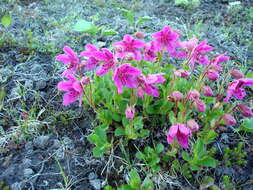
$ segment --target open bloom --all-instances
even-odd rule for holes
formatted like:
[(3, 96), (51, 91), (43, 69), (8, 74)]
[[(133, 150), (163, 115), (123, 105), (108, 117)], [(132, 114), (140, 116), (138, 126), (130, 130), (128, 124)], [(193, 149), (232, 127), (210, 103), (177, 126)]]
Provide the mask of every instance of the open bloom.
[(206, 110), (206, 106), (203, 100), (199, 99), (198, 99), (196, 100), (195, 100), (193, 104), (198, 112), (204, 112)]
[(137, 78), (138, 84), (137, 96), (141, 98), (143, 98), (144, 94), (145, 93), (149, 95), (150, 96), (159, 97), (160, 94), (158, 88), (154, 85), (156, 84), (163, 83), (166, 79), (161, 75), (163, 74), (149, 74), (151, 75), (146, 75), (148, 76), (141, 75)]
[(127, 106), (126, 111), (125, 109), (125, 114), (126, 118), (132, 120), (134, 118), (135, 114), (135, 110), (134, 106)]
[(81, 52), (80, 55), (80, 56), (87, 57), (88, 59), (84, 61), (82, 61), (82, 63), (85, 69), (91, 69), (95, 68), (98, 64), (99, 63), (97, 59), (95, 58), (94, 53), (100, 51), (98, 50), (100, 49), (95, 46), (91, 44), (87, 44), (86, 46), (85, 44), (85, 51)]
[(114, 68), (116, 63), (113, 53), (109, 50), (105, 48), (104, 49), (103, 47), (102, 52), (98, 51), (93, 53), (93, 55), (95, 58), (96, 59), (103, 62), (98, 68), (96, 71), (96, 73), (98, 76), (102, 76), (108, 73), (111, 68)]
[(177, 91), (173, 91), (167, 98), (169, 101), (174, 102), (179, 102), (182, 98), (183, 100), (183, 94), (181, 92)]
[(57, 56), (56, 55), (56, 60), (69, 65), (68, 69), (64, 72), (65, 74), (71, 72), (75, 71), (78, 67), (79, 63), (80, 62), (77, 54), (68, 46), (64, 46), (63, 50), (65, 54), (61, 54)]
[(183, 42), (179, 43), (181, 44), (182, 48), (184, 48), (187, 53), (188, 58), (190, 63), (191, 68), (194, 68), (196, 62), (199, 64), (204, 65), (208, 65), (209, 63), (208, 57), (207, 57), (206, 53), (207, 53), (213, 50), (213, 47), (208, 45), (207, 46), (207, 41), (203, 41), (198, 44), (198, 39), (194, 38), (193, 38), (188, 41)]
[(137, 88), (138, 86), (137, 77), (141, 74), (141, 70), (138, 69), (134, 67), (129, 64), (123, 64), (116, 68), (114, 72), (113, 78), (115, 85), (117, 88), (119, 94), (121, 94), (123, 91), (123, 86), (125, 86), (129, 88)]
[(164, 49), (166, 49), (170, 55), (172, 55), (176, 54), (176, 48), (179, 48), (179, 36), (180, 38), (179, 32), (175, 30), (168, 26), (165, 26), (162, 30), (155, 33), (151, 36), (155, 39), (155, 45), (156, 51), (160, 51)]
[(132, 53), (134, 57), (135, 60), (139, 61), (143, 58), (142, 57), (140, 50), (138, 49), (143, 47), (145, 43), (139, 40), (134, 40), (132, 36), (127, 34), (128, 35), (124, 35), (123, 40), (123, 41), (113, 43), (112, 46), (116, 47), (116, 57), (118, 58), (125, 59), (126, 55), (129, 55), (129, 53)]
[(81, 105), (82, 101), (83, 90), (81, 82), (72, 74), (66, 74), (65, 77), (70, 80), (66, 81), (62, 81), (58, 83), (58, 89), (66, 92), (63, 97), (63, 105), (68, 105), (78, 100), (79, 100), (79, 106)]
[(191, 138), (191, 130), (184, 124), (179, 123), (172, 125), (169, 130), (167, 134), (167, 141), (169, 144), (173, 143), (173, 142), (176, 137), (178, 142), (182, 147), (187, 148), (188, 148), (188, 140), (190, 136)]
[(197, 131), (199, 130), (199, 126), (197, 122), (194, 120), (188, 120), (187, 122), (187, 126), (192, 132)]
[(194, 101), (198, 100), (200, 97), (200, 93), (196, 90), (192, 90), (188, 92), (186, 98), (187, 100)]
[(244, 76), (244, 75), (241, 71), (237, 69), (234, 69), (230, 71), (230, 74), (233, 78), (238, 79), (245, 77)]
[(243, 87), (248, 86), (253, 86), (253, 79), (249, 78), (242, 78), (237, 80), (236, 80), (232, 82), (228, 85), (227, 94), (226, 99), (225, 97), (224, 102), (228, 102), (230, 98), (234, 96), (235, 97), (240, 100), (242, 100), (246, 95), (246, 93)]
[(237, 107), (241, 114), (245, 117), (253, 117), (253, 113), (251, 108), (245, 104), (240, 104), (238, 105), (237, 106)]
[(210, 97), (213, 96), (213, 92), (211, 88), (210, 87), (205, 85), (205, 87), (204, 85), (201, 89), (201, 93), (202, 92), (204, 96)]

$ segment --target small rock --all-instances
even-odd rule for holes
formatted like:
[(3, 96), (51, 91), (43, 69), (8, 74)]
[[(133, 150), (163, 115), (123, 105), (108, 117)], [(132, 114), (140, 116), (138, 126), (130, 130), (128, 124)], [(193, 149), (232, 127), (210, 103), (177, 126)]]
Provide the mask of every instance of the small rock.
[(27, 154), (31, 154), (33, 151), (33, 146), (32, 142), (27, 142), (25, 145), (25, 149)]
[(33, 81), (31, 80), (26, 80), (24, 85), (27, 89), (28, 88), (32, 89), (33, 87)]
[(58, 149), (59, 147), (60, 149), (61, 144), (59, 140), (55, 139), (53, 142), (52, 148)]
[(28, 177), (32, 175), (33, 173), (34, 175), (34, 171), (32, 169), (28, 168), (26, 170), (25, 168), (23, 172), (25, 177)]
[(23, 159), (23, 166), (26, 168), (31, 166), (32, 165), (32, 161), (33, 160), (27, 158)]
[(100, 190), (102, 188), (102, 184), (100, 178), (99, 180), (97, 175), (98, 174), (96, 174), (92, 172), (93, 173), (90, 173), (88, 177), (89, 179), (89, 181), (92, 187), (96, 190)]
[(42, 80), (40, 80), (35, 83), (35, 88), (36, 90), (40, 90), (44, 89), (47, 85), (46, 81)]
[(42, 149), (46, 149), (49, 143), (49, 138), (51, 137), (47, 136), (40, 136), (36, 138), (35, 138), (33, 142), (34, 146), (37, 148)]
[(21, 190), (22, 188), (20, 183), (16, 182), (15, 183), (11, 185), (11, 189), (14, 190)]

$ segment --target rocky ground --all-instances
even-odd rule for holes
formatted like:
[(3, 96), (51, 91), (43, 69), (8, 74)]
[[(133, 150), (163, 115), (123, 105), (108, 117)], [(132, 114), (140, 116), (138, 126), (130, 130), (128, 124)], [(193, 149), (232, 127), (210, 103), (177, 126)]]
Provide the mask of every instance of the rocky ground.
[[(0, 188), (9, 187), (14, 190), (36, 189), (40, 190), (57, 189), (95, 189), (99, 190), (110, 180), (124, 181), (124, 174), (119, 177), (107, 171), (110, 158), (96, 159), (92, 156), (91, 144), (85, 139), (94, 126), (94, 116), (89, 110), (79, 108), (76, 104), (66, 108), (61, 105), (62, 98), (56, 87), (57, 82), (61, 79), (60, 74), (64, 69), (61, 64), (56, 62), (54, 56), (62, 52), (62, 47), (67, 44), (77, 51), (83, 49), (84, 44), (93, 43), (100, 47), (108, 46), (113, 41), (120, 40), (125, 33), (132, 34), (138, 30), (144, 32), (149, 35), (166, 25), (170, 25), (182, 31), (186, 38), (194, 36), (205, 39), (221, 53), (226, 52), (246, 73), (253, 69), (253, 27), (249, 9), (253, 4), (252, 0), (244, 1), (218, 0), (203, 0), (200, 5), (196, 7), (191, 5), (184, 7), (176, 6), (172, 0), (140, 0), (136, 1), (126, 0), (109, 0), (105, 3), (101, 0), (92, 1), (88, 0), (1, 0), (0, 5), (0, 17), (7, 13), (12, 14), (12, 24), (6, 29), (0, 25)], [(219, 183), (219, 177), (223, 175), (229, 175), (236, 184), (243, 184), (253, 179), (253, 142), (250, 135), (246, 133), (247, 145), (244, 151), (248, 153), (246, 166), (219, 167), (213, 171)], [(93, 20), (96, 24), (119, 32), (114, 36), (99, 36), (93, 40), (90, 36), (73, 31), (73, 26), (78, 19)], [(126, 8), (132, 10), (137, 17), (148, 16), (152, 19), (145, 22), (137, 28), (128, 24), (127, 20), (120, 13), (119, 8)], [(199, 189), (194, 187), (184, 179), (171, 178), (171, 182), (166, 189)], [(218, 139), (217, 144), (232, 144), (239, 141), (238, 136), (229, 133), (225, 133)], [(253, 183), (243, 185), (241, 189), (253, 190)]]

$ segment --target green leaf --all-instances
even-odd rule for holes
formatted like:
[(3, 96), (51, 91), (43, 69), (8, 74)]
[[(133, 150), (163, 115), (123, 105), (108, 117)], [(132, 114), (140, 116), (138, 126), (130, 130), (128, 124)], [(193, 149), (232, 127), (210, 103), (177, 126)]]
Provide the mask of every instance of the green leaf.
[(114, 30), (105, 30), (102, 32), (102, 36), (116, 35), (119, 33)]
[(137, 129), (142, 129), (143, 127), (143, 119), (140, 115), (139, 117), (135, 117), (133, 121), (134, 129), (139, 130)]
[(126, 18), (129, 23), (129, 24), (133, 24), (134, 22), (134, 17), (135, 17), (133, 12), (125, 9), (120, 9), (122, 15)]
[(137, 158), (141, 160), (145, 160), (145, 155), (141, 152), (137, 152), (136, 155)]
[(6, 28), (11, 24), (12, 19), (10, 14), (7, 14), (3, 16), (1, 20), (2, 25)]
[(121, 115), (118, 114), (114, 112), (111, 114), (113, 119), (118, 122), (120, 122), (122, 119)]
[(194, 152), (194, 159), (199, 159), (201, 158), (206, 154), (204, 146), (204, 143), (202, 139), (198, 139), (195, 145), (194, 146), (193, 150)]
[(190, 168), (191, 166), (191, 170), (196, 171), (201, 170), (201, 168), (199, 166), (195, 165), (191, 165)]
[(136, 27), (137, 26), (143, 23), (145, 21), (153, 19), (152, 18), (148, 16), (144, 16), (144, 17), (139, 18), (136, 23)]
[(189, 1), (187, 0), (175, 0), (175, 5), (180, 6), (188, 6), (189, 5)]
[(118, 127), (115, 131), (115, 136), (121, 136), (125, 135), (125, 129), (121, 127)]
[(244, 120), (244, 121), (242, 125), (240, 126), (239, 130), (249, 132), (253, 132), (253, 118), (247, 118), (245, 119)]
[(149, 179), (149, 177), (146, 177), (143, 182), (141, 186), (141, 189), (144, 190), (154, 190), (154, 185), (152, 181), (152, 180)]
[(76, 24), (73, 26), (73, 30), (77, 32), (81, 32), (92, 33), (96, 33), (98, 29), (92, 22), (89, 22), (85, 20), (78, 20)]
[(141, 179), (138, 173), (135, 169), (132, 169), (130, 172), (130, 182), (129, 184), (132, 188), (139, 189), (139, 188), (141, 184)]
[(150, 133), (151, 132), (147, 129), (141, 129), (139, 133), (139, 135), (142, 139), (143, 138), (149, 135)]
[(209, 143), (213, 142), (213, 140), (219, 135), (213, 130), (209, 130), (208, 133), (203, 136), (204, 140), (204, 144), (211, 144)]
[(188, 153), (187, 152), (183, 152), (182, 155), (182, 157), (184, 160), (189, 162), (191, 159)]
[(155, 150), (157, 154), (161, 153), (164, 149), (164, 148), (163, 144), (159, 143), (159, 145), (158, 143), (155, 149)]
[(197, 160), (199, 161), (197, 163), (202, 166), (208, 167), (212, 167), (215, 168), (217, 163), (215, 159), (211, 157), (207, 157), (201, 160)]

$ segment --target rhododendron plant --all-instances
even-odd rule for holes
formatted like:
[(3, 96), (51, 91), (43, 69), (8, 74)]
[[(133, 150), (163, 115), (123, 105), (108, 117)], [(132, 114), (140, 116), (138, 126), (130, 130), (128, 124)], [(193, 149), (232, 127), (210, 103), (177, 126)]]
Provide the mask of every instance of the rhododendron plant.
[[(241, 103), (233, 103), (233, 96), (241, 102), (247, 95), (247, 86), (253, 86), (253, 78), (244, 78), (244, 74), (240, 71), (235, 69), (229, 71), (225, 64), (233, 65), (227, 55), (210, 53), (214, 48), (207, 44), (206, 40), (199, 42), (197, 38), (181, 41), (179, 31), (166, 25), (162, 30), (155, 32), (152, 36), (152, 41), (145, 42), (133, 38), (144, 38), (145, 34), (139, 33), (133, 35), (125, 34), (122, 41), (112, 43), (112, 49), (106, 48), (99, 48), (91, 44), (87, 44), (84, 51), (78, 55), (69, 46), (64, 46), (64, 54), (56, 56), (56, 60), (62, 62), (68, 66), (63, 76), (69, 80), (58, 82), (58, 89), (65, 92), (63, 96), (63, 104), (68, 105), (78, 100), (80, 106), (83, 101), (85, 106), (90, 106), (96, 114), (99, 125), (88, 138), (91, 143), (95, 144), (94, 155), (101, 156), (116, 144), (123, 141), (124, 146), (128, 144), (128, 140), (135, 140), (139, 138), (151, 138), (150, 134), (155, 134), (157, 130), (163, 130), (162, 134), (165, 140), (167, 134), (167, 154), (176, 157), (175, 151), (181, 148), (189, 148), (189, 153), (192, 157), (185, 152), (183, 159), (191, 164), (195, 164), (193, 169), (198, 170), (207, 166), (213, 167), (215, 163), (211, 153), (205, 149), (215, 138), (218, 134), (220, 126), (227, 125), (236, 127), (241, 122), (236, 120), (233, 113), (238, 110), (243, 117), (253, 117), (252, 109), (248, 105)], [(169, 56), (183, 59), (181, 64), (174, 65), (166, 62), (164, 56)], [(197, 148), (202, 148), (201, 158), (197, 152)], [(198, 66), (200, 73), (196, 75), (195, 70)], [(224, 80), (217, 80), (220, 76)], [(85, 72), (89, 69), (93, 72)], [(156, 152), (162, 153), (162, 149)]]

